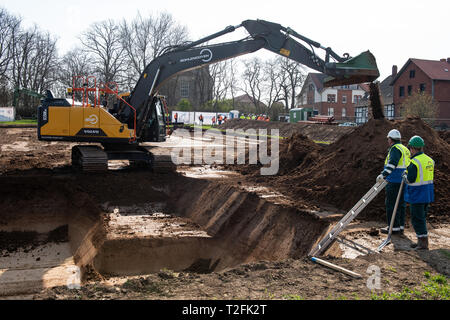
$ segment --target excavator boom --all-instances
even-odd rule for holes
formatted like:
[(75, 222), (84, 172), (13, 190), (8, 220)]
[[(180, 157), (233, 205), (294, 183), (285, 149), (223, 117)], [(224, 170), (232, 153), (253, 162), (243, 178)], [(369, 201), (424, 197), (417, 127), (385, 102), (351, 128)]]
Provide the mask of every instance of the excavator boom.
[[(329, 76), (325, 81), (325, 86), (334, 86), (370, 82), (378, 78), (379, 74), (375, 58), (369, 51), (364, 52), (356, 57), (351, 59), (348, 55), (341, 57), (330, 48), (323, 47), (320, 43), (311, 40), (290, 29), (275, 23), (262, 20), (246, 20), (237, 26), (230, 26), (221, 31), (186, 45), (168, 48), (165, 52), (147, 65), (130, 96), (128, 102), (136, 111), (136, 128), (137, 136), (141, 137), (144, 133), (146, 124), (151, 113), (151, 109), (159, 88), (168, 80), (177, 74), (242, 55), (254, 52), (263, 48), (286, 57)], [(209, 45), (201, 45), (213, 39), (234, 31), (240, 27), (244, 27), (250, 36), (238, 41)], [(119, 116), (122, 121), (132, 126), (133, 109), (123, 104), (120, 109)], [(325, 60), (320, 58), (315, 52), (314, 48), (325, 50)], [(307, 44), (310, 48), (297, 41), (297, 39)], [(336, 62), (330, 62), (331, 57)]]

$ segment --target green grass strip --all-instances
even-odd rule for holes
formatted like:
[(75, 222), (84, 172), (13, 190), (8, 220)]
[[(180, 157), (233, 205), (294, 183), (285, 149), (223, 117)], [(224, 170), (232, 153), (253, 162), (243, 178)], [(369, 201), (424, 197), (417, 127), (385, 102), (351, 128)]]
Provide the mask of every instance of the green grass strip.
[(0, 121), (0, 125), (15, 125), (28, 124), (37, 125), (37, 120), (27, 119), (23, 120), (9, 121)]

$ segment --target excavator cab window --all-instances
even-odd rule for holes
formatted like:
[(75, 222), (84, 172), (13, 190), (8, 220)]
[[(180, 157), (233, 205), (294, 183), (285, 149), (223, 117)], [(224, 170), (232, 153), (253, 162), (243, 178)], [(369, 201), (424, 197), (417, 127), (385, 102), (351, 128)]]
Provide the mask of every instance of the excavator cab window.
[(160, 126), (164, 126), (163, 106), (160, 100), (159, 99), (156, 103), (155, 110), (156, 108), (157, 121)]
[(165, 141), (166, 129), (164, 118), (164, 108), (163, 104), (159, 98), (155, 104), (156, 119), (155, 123), (157, 127), (154, 132), (156, 133), (155, 139), (156, 137), (156, 141)]

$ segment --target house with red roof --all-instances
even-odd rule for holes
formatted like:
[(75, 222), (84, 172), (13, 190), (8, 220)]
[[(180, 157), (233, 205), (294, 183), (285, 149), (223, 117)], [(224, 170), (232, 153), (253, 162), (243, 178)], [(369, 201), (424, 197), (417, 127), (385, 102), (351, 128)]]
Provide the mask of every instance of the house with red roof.
[(390, 84), (393, 88), (393, 100), (395, 107), (395, 117), (400, 116), (401, 112), (401, 108), (404, 101), (415, 92), (425, 92), (431, 95), (439, 105), (439, 119), (442, 119), (445, 124), (450, 125), (450, 58), (438, 60), (440, 61), (410, 58), (401, 69), (397, 73), (397, 67), (393, 66), (392, 79)]
[(355, 107), (370, 90), (367, 84), (348, 85), (332, 87), (324, 87), (324, 81), (328, 76), (321, 73), (309, 73), (307, 77), (300, 93), (297, 97), (297, 104), (298, 108), (304, 108), (313, 109), (316, 114), (332, 116), (338, 121), (344, 122), (348, 121), (355, 122)]

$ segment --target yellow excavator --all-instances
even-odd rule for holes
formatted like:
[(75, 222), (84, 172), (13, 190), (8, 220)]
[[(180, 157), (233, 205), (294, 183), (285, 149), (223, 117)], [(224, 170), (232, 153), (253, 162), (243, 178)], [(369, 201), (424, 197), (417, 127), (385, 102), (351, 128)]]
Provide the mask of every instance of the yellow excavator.
[[(166, 48), (164, 52), (148, 64), (142, 73), (133, 91), (128, 96), (119, 96), (117, 88), (110, 84), (98, 85), (93, 77), (74, 77), (82, 84), (72, 88), (72, 94), (82, 96), (82, 102), (77, 104), (64, 98), (55, 98), (51, 92), (47, 90), (47, 95), (38, 108), (38, 139), (46, 141), (62, 141), (96, 143), (101, 145), (78, 145), (72, 148), (72, 165), (80, 166), (87, 171), (97, 171), (108, 170), (108, 160), (128, 160), (133, 163), (140, 162), (153, 167), (164, 166), (169, 162), (166, 158), (160, 163), (147, 147), (141, 146), (142, 142), (165, 141), (167, 121), (164, 98), (158, 94), (158, 89), (170, 78), (180, 73), (253, 52), (263, 48), (286, 57), (329, 76), (325, 81), (325, 86), (336, 86), (375, 81), (379, 76), (375, 58), (368, 50), (353, 58), (346, 54), (341, 57), (330, 48), (326, 47), (299, 34), (293, 30), (274, 23), (262, 20), (247, 20), (236, 26), (230, 26), (221, 31), (191, 43)], [(250, 36), (237, 41), (208, 45), (201, 45), (211, 40), (234, 31), (243, 26)], [(98, 101), (102, 94), (114, 94), (119, 100), (111, 110)], [(325, 50), (325, 59), (320, 58), (313, 48)]]

